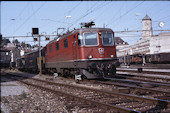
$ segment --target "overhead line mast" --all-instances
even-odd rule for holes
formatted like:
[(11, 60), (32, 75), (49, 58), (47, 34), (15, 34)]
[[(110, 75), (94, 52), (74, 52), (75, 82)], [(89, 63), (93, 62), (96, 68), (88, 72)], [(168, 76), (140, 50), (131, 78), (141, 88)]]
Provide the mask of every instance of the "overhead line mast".
[(0, 2), (0, 36), (1, 34), (1, 0)]
[(2, 40), (1, 27), (1, 0), (0, 2), (0, 44)]

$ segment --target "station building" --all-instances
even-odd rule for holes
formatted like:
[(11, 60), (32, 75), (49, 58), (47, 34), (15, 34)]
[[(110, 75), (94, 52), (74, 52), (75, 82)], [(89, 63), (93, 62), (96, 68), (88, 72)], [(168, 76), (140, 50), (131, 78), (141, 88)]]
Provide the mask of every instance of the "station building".
[(143, 55), (148, 54), (153, 54), (166, 53), (170, 53), (170, 32), (162, 32), (157, 35), (153, 35), (152, 25), (152, 21), (150, 17), (147, 14), (142, 20), (142, 38), (134, 44), (132, 45), (128, 45), (127, 43), (121, 44), (117, 43), (117, 57), (121, 57), (131, 55), (139, 54)]

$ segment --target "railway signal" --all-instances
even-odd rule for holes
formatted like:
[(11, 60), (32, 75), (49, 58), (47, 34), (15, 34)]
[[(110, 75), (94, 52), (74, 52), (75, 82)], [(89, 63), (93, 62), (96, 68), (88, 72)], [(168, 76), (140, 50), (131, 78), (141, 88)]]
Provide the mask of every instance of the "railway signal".
[[(39, 28), (32, 28), (32, 34), (33, 36), (37, 36), (38, 34), (39, 40), (39, 70), (40, 70), (39, 74), (41, 77), (42, 73), (41, 60), (41, 47), (40, 40), (41, 36), (39, 34)], [(34, 41), (37, 41), (37, 38), (34, 38)]]
[(39, 29), (37, 28), (32, 28), (32, 34), (35, 35), (39, 35)]

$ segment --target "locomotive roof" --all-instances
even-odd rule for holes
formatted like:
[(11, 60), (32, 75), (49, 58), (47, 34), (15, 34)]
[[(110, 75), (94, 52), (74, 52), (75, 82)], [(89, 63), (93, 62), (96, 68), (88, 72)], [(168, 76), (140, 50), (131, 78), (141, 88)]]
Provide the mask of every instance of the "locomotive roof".
[(74, 31), (80, 32), (93, 31), (100, 31), (98, 32), (103, 31), (111, 31), (112, 33), (112, 29), (108, 28), (79, 28), (81, 29), (77, 29)]
[(56, 39), (53, 40), (48, 43), (47, 45), (57, 41), (58, 40), (60, 40), (71, 35), (76, 34), (74, 33), (88, 32), (100, 32), (104, 31), (113, 32), (112, 29), (108, 28), (78, 28), (80, 29), (76, 29), (69, 32), (65, 34), (64, 34)]

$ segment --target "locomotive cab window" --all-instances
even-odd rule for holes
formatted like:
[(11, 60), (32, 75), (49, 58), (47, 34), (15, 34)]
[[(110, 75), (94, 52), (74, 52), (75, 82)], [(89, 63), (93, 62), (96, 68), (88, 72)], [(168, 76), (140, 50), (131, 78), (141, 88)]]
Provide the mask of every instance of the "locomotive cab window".
[(97, 33), (84, 33), (85, 43), (85, 45), (90, 46), (94, 46), (98, 45), (98, 42)]
[(78, 46), (82, 46), (83, 44), (83, 36), (80, 32), (78, 35)]
[(113, 33), (103, 32), (102, 33), (101, 37), (102, 35), (102, 42), (104, 46), (113, 46)]
[(64, 48), (68, 48), (68, 39), (65, 39), (64, 42)]

